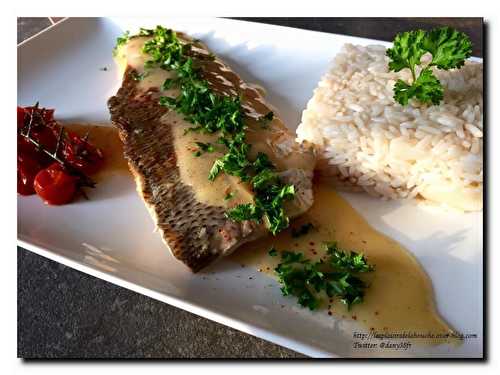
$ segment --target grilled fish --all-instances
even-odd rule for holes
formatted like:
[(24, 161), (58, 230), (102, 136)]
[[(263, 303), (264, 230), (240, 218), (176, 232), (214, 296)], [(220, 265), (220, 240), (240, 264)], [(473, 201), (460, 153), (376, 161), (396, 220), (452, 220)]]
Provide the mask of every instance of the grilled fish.
[[(138, 192), (144, 201), (165, 243), (175, 257), (196, 272), (223, 256), (227, 255), (243, 244), (268, 234), (265, 225), (252, 221), (235, 222), (228, 219), (225, 214), (227, 210), (239, 204), (252, 202), (254, 195), (250, 185), (233, 176), (221, 174), (213, 181), (209, 181), (207, 176), (215, 160), (224, 154), (223, 145), (217, 145), (218, 135), (185, 131), (194, 126), (178, 113), (158, 104), (160, 96), (177, 97), (179, 89), (162, 90), (162, 84), (166, 79), (175, 77), (173, 72), (158, 68), (144, 70), (144, 64), (149, 58), (141, 49), (150, 36), (136, 36), (131, 38), (118, 49), (115, 56), (123, 74), (122, 84), (116, 95), (109, 99), (108, 106), (113, 124), (117, 127), (124, 147), (124, 155), (135, 178)], [(177, 37), (184, 43), (190, 43), (193, 56), (200, 62), (203, 76), (213, 90), (220, 95), (240, 96), (247, 126), (246, 139), (251, 145), (250, 156), (264, 152), (274, 164), (281, 180), (294, 186), (296, 192), (294, 200), (285, 203), (285, 211), (291, 219), (303, 213), (313, 204), (312, 185), (312, 173), (316, 157), (309, 145), (296, 143), (294, 135), (277, 116), (264, 126), (259, 119), (269, 111), (277, 112), (265, 101), (263, 89), (247, 84), (220, 59), (212, 55), (205, 45), (177, 32)], [(197, 145), (209, 143), (216, 145), (213, 152), (197, 154)]]

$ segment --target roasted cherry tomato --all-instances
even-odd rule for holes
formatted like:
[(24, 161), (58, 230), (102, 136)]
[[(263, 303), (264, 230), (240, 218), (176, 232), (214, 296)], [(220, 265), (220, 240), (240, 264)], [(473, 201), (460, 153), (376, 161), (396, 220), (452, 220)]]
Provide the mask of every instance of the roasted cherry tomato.
[(44, 109), (41, 111), (40, 109), (33, 106), (27, 107), (21, 107), (17, 106), (17, 116), (18, 128), (23, 128), (26, 123), (29, 119), (32, 112), (36, 110), (38, 114), (43, 113), (43, 116), (42, 116), (46, 126), (51, 126), (55, 124), (54, 117), (54, 109)]
[[(34, 144), (29, 141), (24, 137), (18, 133), (18, 140), (17, 144), (18, 148), (18, 153), (23, 153), (35, 159), (44, 167), (50, 165), (54, 160), (49, 156), (42, 151), (37, 148)], [(40, 142), (45, 142), (51, 145), (55, 149), (56, 142), (56, 138), (51, 135), (52, 131), (46, 127), (43, 132), (33, 133), (32, 138)]]
[(34, 188), (37, 194), (43, 199), (46, 204), (57, 205), (61, 205), (70, 202), (75, 195), (77, 186), (77, 177), (68, 174), (59, 163), (53, 163), (47, 168), (41, 170), (36, 176), (34, 182)]
[(22, 153), (18, 153), (17, 158), (17, 190), (19, 194), (24, 195), (31, 195), (35, 193), (34, 186), (34, 181), (35, 177), (42, 167), (37, 160), (33, 158), (28, 154)]
[(68, 139), (65, 143), (63, 150), (63, 156), (67, 163), (78, 170), (87, 175), (91, 175), (97, 172), (102, 167), (104, 159), (101, 150), (92, 145), (76, 134), (70, 131), (67, 131), (67, 135)]
[(25, 109), (21, 107), (17, 107), (17, 125), (18, 129), (22, 128), (24, 125), (25, 117), (25, 113), (26, 113)]
[(30, 142), (24, 137), (22, 135), (18, 134), (17, 139), (17, 144), (18, 148), (17, 149), (18, 153), (23, 153), (31, 155), (35, 158), (38, 153), (36, 146)]
[(31, 133), (32, 138), (41, 144), (46, 149), (51, 152), (55, 151), (57, 143), (57, 133), (54, 129), (47, 127), (33, 127)]

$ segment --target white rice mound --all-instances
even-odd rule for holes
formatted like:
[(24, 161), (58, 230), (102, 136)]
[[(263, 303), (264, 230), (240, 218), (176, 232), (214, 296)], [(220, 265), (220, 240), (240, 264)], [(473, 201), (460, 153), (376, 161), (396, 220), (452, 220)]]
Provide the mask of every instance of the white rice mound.
[[(440, 105), (424, 105), (412, 99), (408, 106), (402, 106), (393, 99), (393, 87), (398, 78), (410, 83), (412, 75), (407, 68), (399, 72), (388, 72), (388, 59), (385, 55), (386, 48), (380, 45), (360, 46), (346, 44), (335, 58), (331, 68), (322, 78), (303, 112), (302, 121), (297, 130), (298, 141), (306, 140), (317, 145), (321, 156), (318, 168), (321, 175), (330, 177), (337, 186), (357, 191), (362, 190), (384, 199), (404, 199), (420, 197), (466, 211), (482, 210), (483, 167), (483, 63), (468, 61), (462, 68), (448, 71), (433, 70), (444, 88), (444, 99)], [(422, 57), (424, 62), (429, 59), (431, 55)]]

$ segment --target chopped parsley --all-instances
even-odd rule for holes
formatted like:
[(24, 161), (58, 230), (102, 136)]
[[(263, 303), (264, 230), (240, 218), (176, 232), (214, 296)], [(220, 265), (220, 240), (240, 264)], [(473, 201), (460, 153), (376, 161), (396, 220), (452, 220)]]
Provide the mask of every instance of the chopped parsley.
[(211, 153), (215, 151), (215, 150), (214, 146), (211, 143), (195, 142), (196, 144), (199, 148), (198, 150), (194, 152), (194, 156), (198, 157), (201, 156), (204, 152)]
[(300, 237), (307, 234), (310, 230), (314, 228), (313, 224), (309, 222), (303, 225), (298, 228), (292, 228), (291, 233), (292, 237), (295, 238)]
[(130, 37), (130, 32), (128, 31), (126, 31), (123, 35), (118, 37), (116, 40), (116, 44), (113, 50), (113, 56), (116, 56), (117, 52), (119, 47), (127, 43)]
[[(415, 98), (423, 103), (438, 105), (443, 98), (443, 88), (439, 80), (432, 74), (431, 66), (446, 70), (462, 67), (466, 59), (472, 55), (472, 43), (466, 34), (449, 27), (435, 28), (428, 32), (421, 30), (408, 31), (396, 35), (392, 48), (388, 49), (385, 54), (390, 58), (388, 70), (398, 72), (408, 67), (412, 75), (412, 83), (407, 83), (400, 79), (396, 83), (394, 87), (394, 100), (403, 105), (407, 105), (410, 98)], [(417, 78), (416, 67), (421, 64), (421, 58), (425, 53), (429, 53), (433, 56), (431, 62), (422, 68)]]
[[(141, 35), (153, 36), (143, 45), (143, 52), (149, 55), (151, 59), (145, 62), (145, 70), (156, 67), (175, 72), (177, 77), (167, 79), (162, 86), (163, 89), (176, 88), (181, 91), (177, 97), (161, 96), (159, 103), (183, 115), (185, 119), (195, 125), (189, 130), (211, 134), (220, 133), (219, 142), (227, 148), (226, 153), (215, 161), (207, 177), (211, 182), (221, 173), (238, 177), (252, 186), (255, 194), (253, 203), (238, 205), (227, 212), (226, 216), (234, 221), (253, 220), (260, 223), (264, 222), (270, 232), (274, 235), (289, 225), (289, 219), (283, 208), (285, 202), (294, 198), (295, 190), (293, 186), (283, 183), (276, 172), (274, 166), (265, 154), (260, 153), (255, 160), (250, 160), (249, 153), (251, 145), (246, 142), (246, 129), (240, 97), (233, 97), (217, 94), (203, 77), (201, 69), (193, 54), (189, 43), (181, 43), (174, 31), (158, 25), (155, 30), (141, 29)], [(268, 121), (273, 119), (272, 111), (263, 117)]]
[(268, 253), (270, 257), (271, 256), (273, 257), (278, 255), (278, 254), (277, 250), (273, 247), (273, 249), (272, 247)]
[(235, 195), (237, 193), (233, 192), (229, 191), (231, 192), (229, 192), (225, 195), (224, 200), (227, 200), (225, 201), (232, 199)]
[(271, 111), (265, 115), (261, 117), (257, 120), (257, 122), (261, 127), (262, 128), (267, 128), (269, 124), (273, 119), (274, 117), (274, 113)]
[(138, 73), (135, 71), (133, 71), (132, 74), (133, 79), (136, 81), (142, 81), (148, 74), (148, 72)]
[(275, 269), (281, 287), (282, 295), (296, 297), (301, 306), (314, 310), (320, 306), (322, 293), (331, 298), (337, 298), (350, 309), (354, 305), (362, 302), (368, 284), (360, 278), (360, 274), (373, 271), (374, 267), (368, 263), (364, 256), (355, 252), (345, 252), (339, 249), (336, 243), (327, 243), (327, 260), (322, 259), (316, 262), (306, 259), (302, 253), (286, 251), (281, 252), (281, 261)]

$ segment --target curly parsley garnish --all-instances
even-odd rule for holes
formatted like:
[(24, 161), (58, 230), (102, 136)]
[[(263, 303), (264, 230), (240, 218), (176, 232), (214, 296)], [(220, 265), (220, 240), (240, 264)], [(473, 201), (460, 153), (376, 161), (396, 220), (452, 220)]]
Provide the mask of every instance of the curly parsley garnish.
[[(174, 31), (158, 25), (155, 30), (141, 29), (140, 35), (153, 36), (143, 45), (143, 52), (149, 55), (151, 59), (145, 62), (145, 70), (156, 67), (175, 72), (175, 78), (169, 78), (162, 84), (162, 89), (179, 88), (180, 94), (176, 97), (161, 96), (159, 103), (183, 115), (185, 119), (195, 125), (189, 130), (212, 134), (216, 133), (220, 134), (219, 142), (226, 147), (227, 152), (215, 161), (207, 177), (211, 182), (221, 173), (239, 177), (242, 181), (250, 183), (255, 194), (253, 203), (238, 205), (227, 212), (227, 217), (234, 221), (253, 220), (260, 223), (264, 221), (270, 232), (276, 234), (289, 225), (289, 219), (283, 209), (284, 202), (294, 198), (295, 192), (293, 185), (284, 184), (274, 170), (274, 166), (265, 154), (260, 153), (254, 161), (249, 159), (250, 144), (246, 143), (245, 124), (240, 98), (220, 95), (210, 88), (208, 83), (203, 77), (200, 65), (194, 57), (189, 43), (181, 43)], [(262, 118), (266, 121), (271, 121), (274, 115), (270, 112)]]
[[(415, 98), (423, 103), (439, 104), (443, 97), (443, 88), (439, 80), (433, 75), (431, 67), (447, 70), (463, 66), (466, 59), (470, 57), (472, 52), (472, 44), (467, 35), (449, 27), (441, 27), (428, 32), (421, 30), (410, 31), (398, 34), (395, 38), (393, 47), (387, 50), (386, 54), (390, 59), (388, 70), (398, 72), (406, 68), (410, 69), (412, 76), (412, 83), (407, 83), (400, 79), (396, 83), (394, 87), (394, 100), (403, 105), (407, 105), (410, 99)], [(432, 58), (431, 62), (422, 68), (417, 78), (416, 67), (421, 64), (421, 58), (426, 53), (430, 53)]]
[(314, 310), (320, 306), (322, 292), (330, 298), (336, 297), (350, 309), (355, 304), (361, 303), (368, 285), (358, 275), (375, 270), (373, 266), (369, 264), (364, 256), (355, 252), (345, 252), (340, 250), (335, 242), (326, 244), (327, 250), (327, 259), (314, 262), (305, 258), (303, 254), (287, 251), (281, 252), (281, 262), (275, 269), (279, 281), (282, 285), (281, 290), (284, 296), (290, 295), (296, 297), (301, 306)]

